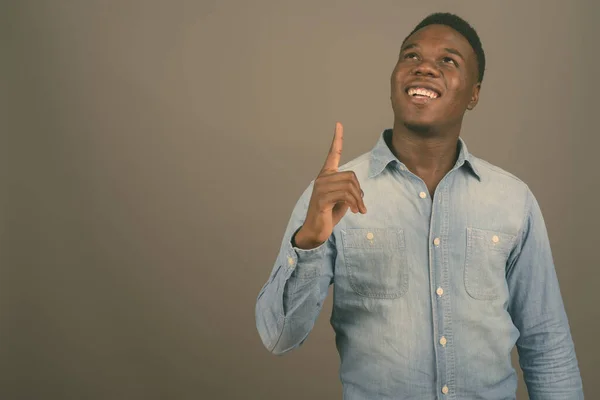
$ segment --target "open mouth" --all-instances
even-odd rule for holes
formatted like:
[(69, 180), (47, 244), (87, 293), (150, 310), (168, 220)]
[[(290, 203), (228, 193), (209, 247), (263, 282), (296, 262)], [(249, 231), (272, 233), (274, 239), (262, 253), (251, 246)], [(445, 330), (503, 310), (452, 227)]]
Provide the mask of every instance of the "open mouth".
[(415, 87), (410, 87), (406, 89), (406, 93), (410, 96), (415, 98), (430, 99), (436, 99), (442, 95), (435, 90), (428, 88), (417, 86), (413, 86)]

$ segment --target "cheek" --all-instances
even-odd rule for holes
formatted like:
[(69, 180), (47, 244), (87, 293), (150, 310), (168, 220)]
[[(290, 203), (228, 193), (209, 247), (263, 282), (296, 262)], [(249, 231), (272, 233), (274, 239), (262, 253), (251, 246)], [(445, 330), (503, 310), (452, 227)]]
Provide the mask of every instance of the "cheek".
[(452, 89), (453, 91), (460, 92), (466, 87), (466, 79), (460, 74), (455, 72), (453, 73), (446, 74), (446, 78), (448, 87)]
[(392, 88), (393, 90), (401, 88), (401, 84), (403, 81), (407, 73), (406, 68), (399, 65), (396, 65), (396, 66), (392, 72), (391, 76), (391, 80)]
[(394, 73), (391, 77), (391, 84), (392, 92), (394, 93), (400, 90), (400, 86), (401, 86), (399, 77), (397, 73)]
[(453, 102), (456, 106), (470, 103), (471, 96), (472, 94), (468, 84), (467, 80), (460, 76), (456, 76), (451, 80), (448, 81), (448, 88), (452, 91)]

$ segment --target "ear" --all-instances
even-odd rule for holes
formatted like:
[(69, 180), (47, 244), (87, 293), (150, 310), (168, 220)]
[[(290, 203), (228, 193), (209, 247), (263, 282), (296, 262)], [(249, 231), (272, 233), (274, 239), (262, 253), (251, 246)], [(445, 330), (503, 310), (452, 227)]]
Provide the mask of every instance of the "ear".
[(479, 82), (473, 87), (471, 99), (466, 109), (470, 110), (474, 109), (478, 102), (480, 89), (481, 87), (481, 82)]

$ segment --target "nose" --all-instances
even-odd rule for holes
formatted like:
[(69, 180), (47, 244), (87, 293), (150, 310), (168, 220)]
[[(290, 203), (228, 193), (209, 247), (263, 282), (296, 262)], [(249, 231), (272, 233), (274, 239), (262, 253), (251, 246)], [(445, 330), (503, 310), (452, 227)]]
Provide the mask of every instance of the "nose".
[(435, 64), (426, 60), (424, 60), (415, 66), (412, 72), (414, 75), (423, 76), (434, 77), (438, 77), (440, 73)]

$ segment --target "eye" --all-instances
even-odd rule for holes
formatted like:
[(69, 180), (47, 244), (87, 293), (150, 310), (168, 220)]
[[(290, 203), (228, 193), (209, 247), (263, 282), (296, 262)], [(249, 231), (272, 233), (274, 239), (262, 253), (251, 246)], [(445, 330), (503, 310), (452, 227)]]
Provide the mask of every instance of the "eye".
[(409, 59), (416, 58), (414, 59), (418, 58), (418, 56), (417, 54), (413, 52), (408, 52), (410, 53), (406, 53), (403, 57), (405, 59)]
[(445, 63), (450, 63), (456, 65), (454, 66), (458, 66), (458, 63), (453, 59), (449, 57), (445, 57), (441, 60)]

